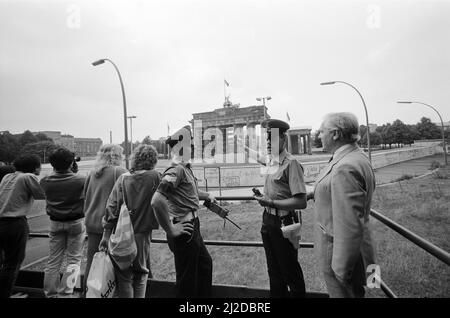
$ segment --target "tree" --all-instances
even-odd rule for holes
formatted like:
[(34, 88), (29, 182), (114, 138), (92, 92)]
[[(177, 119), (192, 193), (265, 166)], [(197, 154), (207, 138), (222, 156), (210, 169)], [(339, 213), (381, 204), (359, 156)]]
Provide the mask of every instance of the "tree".
[[(382, 142), (382, 138), (380, 133), (376, 131), (374, 132), (370, 132), (370, 137), (371, 149), (373, 145), (374, 146), (380, 145)], [(367, 134), (365, 133), (361, 138), (359, 142), (360, 144), (361, 145), (365, 147), (367, 146)]]
[(33, 143), (29, 143), (24, 146), (21, 151), (22, 155), (28, 154), (26, 155), (31, 155), (31, 154), (39, 156), (40, 159), (42, 163), (44, 163), (48, 162), (49, 155), (58, 147), (52, 140), (47, 140), (45, 141), (40, 141)]
[(18, 158), (20, 151), (20, 146), (18, 141), (16, 137), (8, 132), (8, 131), (5, 132), (0, 134), (0, 161), (4, 162), (8, 164), (12, 163), (17, 156)]
[(397, 119), (392, 124), (389, 129), (389, 133), (391, 136), (393, 140), (393, 142), (398, 144), (398, 145), (406, 143), (408, 140), (408, 132), (409, 134), (408, 128), (401, 120)]
[(392, 143), (393, 145), (394, 141), (392, 137), (389, 132), (391, 125), (390, 123), (386, 123), (381, 126), (378, 126), (376, 129), (377, 132), (380, 133), (381, 138), (381, 142), (383, 145), (383, 149), (385, 145), (389, 145), (389, 148), (392, 148)]
[(28, 130), (25, 131), (19, 136), (18, 141), (21, 147), (25, 146), (26, 144), (33, 143), (37, 142), (39, 140)]
[(323, 147), (322, 142), (319, 136), (320, 133), (318, 129), (313, 135), (314, 136), (313, 139), (313, 146), (317, 148), (321, 148)]
[(46, 135), (42, 133), (37, 133), (35, 136), (35, 137), (37, 140), (38, 141), (51, 141), (54, 140), (50, 138)]
[(425, 117), (422, 117), (420, 122), (416, 124), (416, 128), (420, 139), (440, 139), (442, 135), (441, 136), (441, 131), (437, 125), (433, 123), (432, 123), (430, 119)]

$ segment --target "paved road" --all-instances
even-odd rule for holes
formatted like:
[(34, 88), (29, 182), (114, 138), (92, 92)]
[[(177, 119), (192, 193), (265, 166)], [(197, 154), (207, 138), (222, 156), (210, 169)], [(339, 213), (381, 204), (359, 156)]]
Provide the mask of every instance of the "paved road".
[[(433, 161), (437, 161), (443, 163), (442, 155), (437, 155), (433, 156), (427, 157), (408, 161), (377, 169), (375, 172), (377, 184), (384, 184), (389, 183), (405, 175), (418, 176), (430, 172), (429, 168)], [(26, 257), (23, 263), (23, 267), (42, 258), (43, 257), (48, 254), (48, 239), (42, 238), (31, 238), (27, 245)], [(30, 215), (29, 219), (30, 231), (35, 232), (47, 233), (49, 229), (49, 220), (44, 211), (44, 201), (34, 203), (40, 205), (40, 208), (35, 210), (34, 214)], [(239, 188), (241, 189), (222, 190), (222, 195), (233, 196), (251, 195), (251, 188)], [(86, 167), (92, 168), (86, 162), (86, 165), (80, 167), (80, 171), (84, 171)], [(212, 191), (214, 195), (218, 196), (220, 191)]]

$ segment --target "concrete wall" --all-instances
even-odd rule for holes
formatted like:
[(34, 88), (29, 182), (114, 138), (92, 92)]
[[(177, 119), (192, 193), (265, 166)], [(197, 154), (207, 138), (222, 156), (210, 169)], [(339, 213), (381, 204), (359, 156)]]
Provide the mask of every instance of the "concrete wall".
[[(204, 187), (208, 184), (208, 188), (213, 187), (219, 187), (219, 172), (220, 174), (220, 185), (222, 188), (229, 187), (244, 187), (263, 186), (265, 178), (265, 168), (257, 165), (253, 166), (249, 165), (243, 166), (206, 166), (197, 166), (193, 168), (194, 173), (198, 180), (199, 186)], [(436, 154), (436, 146), (429, 147), (415, 147), (393, 151), (389, 151), (372, 154), (372, 164), (375, 169), (400, 162), (432, 155)], [(304, 172), (305, 182), (314, 182), (318, 176), (320, 172), (328, 163), (327, 161), (320, 161), (318, 162), (310, 162), (302, 164), (304, 168)]]

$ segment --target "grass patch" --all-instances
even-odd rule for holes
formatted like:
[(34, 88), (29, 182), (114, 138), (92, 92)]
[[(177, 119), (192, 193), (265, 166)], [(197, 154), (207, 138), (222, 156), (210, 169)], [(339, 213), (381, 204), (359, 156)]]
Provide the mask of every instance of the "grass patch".
[[(426, 177), (378, 188), (374, 193), (373, 208), (398, 223), (446, 251), (450, 251), (450, 183), (448, 179), (440, 178), (433, 174)], [(377, 259), (381, 267), (382, 278), (399, 297), (450, 297), (450, 267), (435, 258), (400, 235), (394, 232), (376, 220), (372, 220), (374, 233), (377, 245)], [(448, 174), (450, 168), (446, 167), (441, 173)]]

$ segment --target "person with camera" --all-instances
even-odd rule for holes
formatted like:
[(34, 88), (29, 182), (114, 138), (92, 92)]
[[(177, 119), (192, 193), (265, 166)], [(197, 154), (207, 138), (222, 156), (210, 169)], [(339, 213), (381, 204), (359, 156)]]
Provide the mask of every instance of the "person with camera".
[[(49, 175), (41, 179), (40, 184), (46, 195), (46, 211), (50, 218), (50, 226), (49, 255), (44, 277), (44, 292), (46, 297), (65, 297), (71, 295), (80, 270), (83, 243), (85, 238), (84, 214), (83, 210), (84, 204), (84, 194), (83, 190), (86, 177), (78, 175), (71, 171), (75, 158), (74, 153), (63, 147), (59, 147), (52, 152), (49, 158), (50, 163), (53, 168), (53, 172)], [(62, 279), (60, 277), (60, 269), (65, 254), (67, 257), (67, 265), (64, 271)]]
[(152, 205), (160, 224), (167, 234), (168, 246), (174, 254), (176, 273), (176, 297), (182, 298), (203, 297), (210, 297), (212, 285), (212, 259), (204, 243), (200, 230), (200, 224), (197, 213), (199, 209), (199, 200), (209, 200), (216, 202), (215, 198), (207, 192), (199, 190), (197, 181), (191, 168), (191, 154), (192, 138), (189, 126), (185, 126), (170, 137), (165, 141), (171, 148), (172, 164), (164, 173), (160, 184), (152, 200)]
[(261, 126), (266, 130), (268, 156), (270, 160), (265, 169), (267, 174), (264, 187), (264, 195), (254, 197), (264, 209), (261, 233), (266, 256), (270, 287), (270, 296), (274, 298), (287, 297), (302, 298), (306, 296), (305, 285), (302, 269), (298, 261), (298, 251), (291, 241), (283, 236), (281, 227), (299, 223), (299, 218), (294, 210), (306, 208), (306, 189), (303, 174), (303, 167), (286, 149), (288, 136), (286, 132), (290, 127), (286, 122), (275, 119), (270, 119), (262, 122)]
[(27, 240), (28, 240), (29, 228), (26, 216), (31, 211), (34, 200), (41, 200), (45, 199), (45, 195), (39, 184), (37, 177), (40, 173), (41, 169), (41, 165), (39, 157), (32, 155), (26, 155), (16, 159), (13, 164), (16, 171), (5, 175), (0, 184), (0, 298), (9, 298), (21, 265), (24, 259)]

